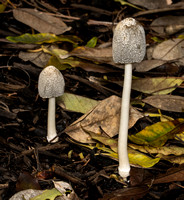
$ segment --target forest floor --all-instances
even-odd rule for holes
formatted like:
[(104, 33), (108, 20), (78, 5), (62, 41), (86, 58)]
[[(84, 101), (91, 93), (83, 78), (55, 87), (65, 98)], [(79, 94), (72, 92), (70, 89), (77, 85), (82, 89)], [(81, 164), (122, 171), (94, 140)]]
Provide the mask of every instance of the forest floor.
[[(19, 192), (28, 189), (43, 190), (57, 188), (55, 184), (65, 180), (73, 188), (68, 190), (65, 199), (100, 200), (131, 200), (184, 199), (184, 96), (184, 14), (184, 1), (150, 0), (146, 1), (100, 0), (77, 0), (31, 1), (1, 0), (0, 9), (0, 128), (0, 199), (7, 200)], [(117, 23), (127, 17), (133, 17), (144, 27), (146, 38), (146, 54), (144, 60), (140, 63), (133, 64), (133, 76), (131, 98), (131, 108), (129, 130), (129, 156), (131, 167), (130, 177), (125, 182), (118, 174), (117, 145), (120, 110), (120, 101), (122, 92), (124, 70), (121, 65), (114, 63), (112, 57), (112, 45), (113, 31)], [(43, 68), (49, 65), (53, 65), (58, 68), (63, 75), (65, 82), (65, 94), (57, 99), (56, 114), (56, 125), (59, 141), (55, 143), (48, 143), (46, 138), (47, 132), (47, 120), (48, 100), (40, 97), (38, 93), (38, 77)], [(46, 196), (40, 198), (44, 200), (58, 198), (54, 190), (52, 197)], [(23, 197), (16, 197), (15, 199), (26, 199)]]

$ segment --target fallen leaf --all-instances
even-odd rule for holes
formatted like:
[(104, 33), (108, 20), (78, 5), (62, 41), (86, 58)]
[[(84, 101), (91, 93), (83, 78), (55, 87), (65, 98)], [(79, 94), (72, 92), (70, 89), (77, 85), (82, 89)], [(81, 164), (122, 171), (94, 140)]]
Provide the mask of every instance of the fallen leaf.
[(140, 166), (145, 168), (149, 168), (153, 166), (160, 161), (160, 158), (156, 157), (158, 158), (154, 158), (139, 152), (139, 151), (134, 150), (129, 148), (128, 151), (128, 155), (130, 163), (136, 166)]
[(69, 27), (59, 18), (54, 17), (46, 13), (42, 12), (39, 11), (35, 9), (23, 8), (13, 9), (13, 14), (15, 19), (31, 27), (41, 33), (53, 33), (57, 35), (62, 34), (65, 32), (70, 30), (72, 28), (70, 27)]
[(140, 0), (142, 1), (138, 0), (128, 0), (130, 3), (146, 8), (150, 10), (151, 9), (165, 8), (167, 5), (165, 0)]
[(74, 44), (76, 44), (81, 41), (78, 37), (74, 36), (66, 36), (60, 35), (62, 36), (56, 36), (55, 34), (47, 33), (43, 33), (33, 34), (27, 33), (19, 36), (10, 36), (6, 37), (6, 39), (12, 42), (17, 43), (37, 44), (49, 43), (60, 42), (68, 42)]
[(51, 200), (55, 200), (55, 198), (59, 196), (63, 196), (64, 195), (55, 188), (52, 189), (43, 191), (43, 193), (38, 195), (34, 197), (29, 199), (30, 200), (47, 200), (47, 199)]
[(120, 2), (122, 6), (123, 4), (123, 6), (126, 5), (132, 7), (139, 10), (143, 10), (143, 9), (139, 7), (124, 0), (113, 0), (116, 2)]
[(157, 154), (157, 156), (155, 156), (163, 160), (166, 160), (172, 163), (182, 165), (180, 164), (184, 164), (184, 155), (178, 156), (171, 155), (167, 156), (166, 156), (162, 154)]
[(70, 56), (66, 50), (55, 48), (49, 50), (49, 49), (44, 48), (44, 52), (51, 54), (52, 56), (48, 62), (47, 65), (53, 65), (59, 69), (60, 70), (62, 70), (73, 67), (79, 67), (87, 71), (91, 71), (101, 73), (106, 73), (110, 72), (115, 71), (114, 69), (106, 67), (107, 66), (100, 65), (83, 59), (77, 58), (79, 57), (74, 57)]
[(96, 140), (107, 146), (109, 146), (112, 150), (113, 151), (116, 153), (119, 151), (117, 151), (117, 147), (118, 145), (117, 140), (113, 139), (109, 137), (110, 138), (103, 136), (99, 135), (92, 132), (88, 132), (93, 140)]
[(16, 185), (16, 191), (19, 191), (27, 189), (37, 189), (37, 190), (41, 189), (41, 188), (38, 182), (38, 179), (34, 177), (30, 174), (27, 172), (23, 172), (19, 175)]
[(150, 26), (152, 30), (153, 30), (158, 33), (162, 35), (170, 35), (175, 33), (183, 29), (184, 27), (184, 16), (164, 16), (162, 17), (156, 18), (151, 24)]
[(27, 189), (28, 190), (23, 190), (19, 192), (18, 192), (12, 196), (9, 200), (30, 200), (30, 198), (34, 197), (43, 193), (43, 190), (39, 190)]
[(43, 53), (45, 52), (33, 52), (35, 53), (30, 52), (26, 52), (20, 51), (18, 57), (24, 61), (29, 61), (33, 63), (37, 66), (42, 68), (46, 66), (51, 56), (48, 54)]
[(180, 96), (170, 95), (158, 95), (154, 96), (150, 96), (142, 100), (143, 102), (151, 105), (152, 106), (162, 110), (174, 112), (184, 112), (184, 97)]
[[(161, 158), (160, 157), (154, 158), (144, 154), (138, 151), (136, 151), (132, 149), (128, 149), (128, 154), (130, 165), (138, 167), (148, 168), (152, 167), (159, 162)], [(103, 155), (108, 157), (114, 160), (118, 161), (118, 154), (113, 152), (108, 152), (110, 153), (100, 153), (100, 155)], [(105, 149), (101, 148), (99, 149), (103, 150)]]
[(163, 174), (159, 174), (153, 181), (152, 179), (152, 184), (168, 183), (176, 181), (184, 181), (184, 166), (178, 166), (180, 167), (175, 167), (170, 169), (165, 173)]
[(61, 106), (64, 109), (75, 112), (86, 113), (95, 107), (99, 102), (99, 101), (88, 98), (81, 96), (73, 94), (68, 93), (64, 93), (63, 95), (57, 98), (57, 104)]
[(69, 183), (62, 181), (53, 181), (55, 187), (59, 192), (63, 194), (62, 199), (65, 200), (65, 199), (68, 200), (79, 200), (79, 199), (76, 194), (72, 187)]
[[(66, 128), (65, 132), (71, 137), (76, 140), (80, 142), (87, 143), (92, 142), (91, 137), (84, 131), (83, 131), (81, 127), (83, 127), (85, 130), (90, 131), (96, 133), (100, 133), (101, 129), (107, 133), (111, 138), (117, 134), (118, 134), (119, 126), (120, 107), (121, 105), (121, 98), (118, 97), (114, 95), (98, 103), (98, 105), (80, 118), (72, 124)], [(137, 121), (139, 119), (144, 116), (142, 114), (132, 107), (130, 107), (130, 113), (129, 128), (133, 126)]]
[(136, 144), (146, 145), (150, 146), (159, 147), (164, 145), (168, 139), (173, 139), (177, 133), (179, 133), (183, 131), (184, 127), (184, 119), (178, 119), (176, 120), (164, 122), (158, 122), (150, 126), (147, 126), (146, 128), (135, 134), (130, 135), (129, 138), (130, 140)]
[(159, 95), (163, 94), (167, 94), (171, 92), (177, 88), (177, 86), (180, 86), (184, 80), (184, 78), (170, 77), (157, 77), (155, 78), (146, 78), (134, 79), (132, 82), (132, 89), (145, 93), (150, 94)]
[(144, 60), (140, 63), (134, 63), (133, 66), (134, 66), (136, 71), (139, 72), (146, 72), (162, 65), (166, 63), (166, 61), (160, 60)]
[(184, 154), (184, 148), (182, 147), (172, 145), (168, 146), (157, 147), (145, 146), (138, 145), (130, 143), (129, 146), (130, 147), (133, 149), (138, 150), (141, 152), (145, 153), (154, 154), (170, 155), (174, 155), (179, 156)]
[(76, 56), (87, 59), (95, 61), (102, 63), (106, 63), (114, 65), (115, 64), (112, 59), (112, 49), (111, 47), (107, 48), (92, 48), (81, 46), (82, 47), (78, 47), (71, 51), (70, 54), (72, 56)]
[(93, 48), (96, 46), (98, 39), (98, 37), (94, 37), (92, 38), (87, 42), (86, 47)]
[(103, 197), (103, 198), (98, 199), (101, 200), (138, 200), (140, 199), (149, 192), (149, 187), (147, 186), (140, 186), (136, 187), (130, 187), (116, 190), (110, 193), (105, 194)]
[(183, 39), (173, 38), (175, 39), (170, 39), (163, 42), (159, 44), (154, 48), (152, 56), (154, 59), (158, 59), (166, 61), (176, 60), (182, 58), (183, 58), (184, 54), (184, 50), (183, 48), (184, 44), (184, 40)]
[[(118, 141), (111, 138), (106, 137), (108, 136), (103, 136), (90, 132), (89, 134), (91, 135), (92, 139), (93, 139), (100, 142), (101, 143), (110, 147), (110, 150), (108, 147), (100, 146), (97, 142), (96, 146), (87, 145), (79, 144), (79, 145), (92, 149), (96, 148), (102, 151), (102, 152), (98, 153), (101, 155), (106, 156), (114, 160), (118, 161), (118, 155), (117, 151)], [(145, 154), (130, 148), (128, 148), (128, 155), (130, 164), (134, 166), (148, 168), (153, 166), (157, 163), (158, 163), (160, 159), (159, 157), (155, 158), (149, 156)]]

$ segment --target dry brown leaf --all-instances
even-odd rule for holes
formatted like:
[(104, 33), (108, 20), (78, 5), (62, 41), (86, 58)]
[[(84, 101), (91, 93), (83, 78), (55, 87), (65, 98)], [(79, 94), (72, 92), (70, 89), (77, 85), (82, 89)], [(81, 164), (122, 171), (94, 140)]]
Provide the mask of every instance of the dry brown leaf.
[(167, 173), (158, 175), (154, 181), (153, 180), (153, 184), (166, 183), (167, 183), (175, 181), (184, 181), (184, 166), (181, 166), (177, 168), (172, 168), (167, 171)]
[(51, 56), (52, 55), (47, 54), (43, 52), (26, 52), (20, 51), (19, 55), (17, 56), (20, 58), (25, 61), (29, 61), (33, 63), (37, 66), (42, 68), (46, 66)]
[(163, 42), (159, 44), (154, 48), (152, 56), (154, 59), (158, 59), (168, 61), (179, 59), (183, 57), (184, 57), (184, 50), (183, 46), (184, 44), (184, 40), (182, 39), (170, 39), (168, 40)]
[(112, 47), (102, 48), (94, 47), (96, 48), (91, 48), (83, 46), (82, 47), (78, 47), (74, 49), (74, 50), (70, 52), (70, 56), (76, 56), (82, 58), (91, 60), (96, 62), (109, 64), (115, 66), (119, 68), (122, 68), (122, 65), (116, 64), (113, 62), (112, 55)]
[[(91, 110), (86, 114), (81, 117), (76, 121), (68, 127), (66, 128), (65, 132), (71, 137), (76, 140), (80, 142), (87, 143), (92, 142), (91, 138), (82, 128), (86, 129), (85, 130), (93, 132), (99, 134), (101, 131), (100, 127), (104, 131), (111, 137), (115, 136), (118, 132), (119, 128), (119, 118), (120, 114), (121, 98), (118, 97), (114, 95), (100, 102), (95, 108)], [(130, 113), (129, 128), (130, 128), (135, 124), (137, 120), (143, 117), (143, 115), (132, 107), (130, 109)]]
[(82, 58), (86, 58), (88, 59), (97, 61), (103, 63), (109, 63), (113, 62), (112, 59), (112, 49), (111, 47), (105, 48), (91, 48), (83, 46), (82, 47), (78, 47), (76, 48), (72, 51), (70, 53), (71, 56), (77, 56)]
[(144, 99), (143, 98), (143, 102), (147, 103), (148, 104), (152, 105), (152, 106), (162, 110), (170, 111), (175, 112), (184, 112), (184, 97), (171, 95), (157, 95), (155, 96), (150, 96)]
[(179, 156), (184, 155), (184, 148), (182, 147), (175, 146), (173, 145), (158, 147), (145, 146), (133, 144), (131, 143), (129, 143), (129, 147), (133, 148), (131, 149), (139, 150), (140, 152), (152, 154), (159, 154), (157, 153), (164, 155), (162, 156), (167, 156), (173, 154), (171, 155)]
[(31, 27), (41, 33), (53, 33), (57, 35), (62, 34), (65, 32), (70, 30), (72, 28), (70, 27), (69, 27), (59, 18), (54, 17), (46, 13), (37, 11), (36, 9), (23, 8), (13, 9), (13, 14), (15, 19)]
[(160, 60), (144, 60), (140, 63), (136, 63), (132, 65), (135, 67), (135, 68), (137, 72), (146, 72), (150, 70), (160, 66), (166, 63), (166, 61)]
[(139, 186), (137, 187), (130, 187), (117, 190), (116, 190), (111, 193), (105, 194), (103, 198), (99, 199), (102, 200), (137, 200), (141, 198), (146, 194), (150, 191), (149, 190), (148, 186)]
[(167, 5), (166, 0), (140, 0), (142, 1), (138, 0), (128, 0), (129, 2), (136, 5), (141, 6), (150, 10), (151, 9), (165, 8)]
[(152, 22), (150, 26), (151, 26), (151, 29), (158, 33), (162, 35), (170, 35), (175, 33), (183, 29), (184, 29), (184, 16), (162, 16), (164, 17), (160, 17), (156, 19)]

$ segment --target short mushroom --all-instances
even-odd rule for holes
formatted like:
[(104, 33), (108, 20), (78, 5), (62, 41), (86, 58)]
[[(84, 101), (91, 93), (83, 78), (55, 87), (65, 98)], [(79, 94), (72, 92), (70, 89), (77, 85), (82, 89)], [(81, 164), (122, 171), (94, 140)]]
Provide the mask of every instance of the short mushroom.
[(115, 28), (113, 37), (112, 48), (113, 59), (115, 63), (125, 64), (124, 81), (122, 99), (121, 110), (120, 123), (118, 143), (118, 148), (119, 166), (118, 168), (120, 176), (126, 179), (129, 175), (130, 167), (127, 148), (128, 136), (129, 111), (130, 103), (131, 84), (132, 80), (132, 63), (138, 63), (142, 61), (145, 55), (146, 49), (146, 45), (144, 28), (133, 18), (126, 18), (117, 24), (116, 28)]
[(38, 83), (38, 89), (39, 95), (43, 98), (49, 98), (48, 105), (48, 112), (47, 131), (47, 138), (48, 142), (53, 142), (53, 143), (58, 141), (58, 139), (56, 131), (55, 112), (56, 106), (55, 98), (64, 94), (64, 88), (65, 84), (63, 76), (59, 70), (55, 67), (53, 66), (49, 66), (45, 68), (44, 68), (40, 74), (39, 76)]

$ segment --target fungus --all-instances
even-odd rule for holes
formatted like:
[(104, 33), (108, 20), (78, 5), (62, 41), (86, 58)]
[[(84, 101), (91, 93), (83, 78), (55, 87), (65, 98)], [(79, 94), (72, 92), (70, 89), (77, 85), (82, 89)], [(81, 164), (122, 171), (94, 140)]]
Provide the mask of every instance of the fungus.
[(119, 175), (125, 179), (129, 176), (130, 167), (127, 148), (128, 136), (129, 111), (130, 103), (131, 84), (132, 80), (132, 63), (138, 63), (142, 61), (145, 55), (146, 49), (145, 33), (143, 28), (135, 19), (131, 18), (126, 18), (117, 24), (116, 28), (115, 28), (113, 37), (112, 48), (113, 59), (115, 63), (125, 64), (124, 81), (122, 97), (121, 110), (120, 123), (118, 143), (118, 147), (119, 167), (118, 166)]
[(56, 105), (55, 98), (64, 94), (64, 88), (65, 84), (63, 76), (59, 70), (53, 66), (49, 66), (45, 68), (44, 68), (40, 74), (39, 76), (38, 83), (38, 89), (39, 95), (43, 98), (48, 98), (48, 112), (47, 131), (47, 138), (48, 142), (57, 142), (59, 138), (57, 137), (55, 117), (55, 110)]

